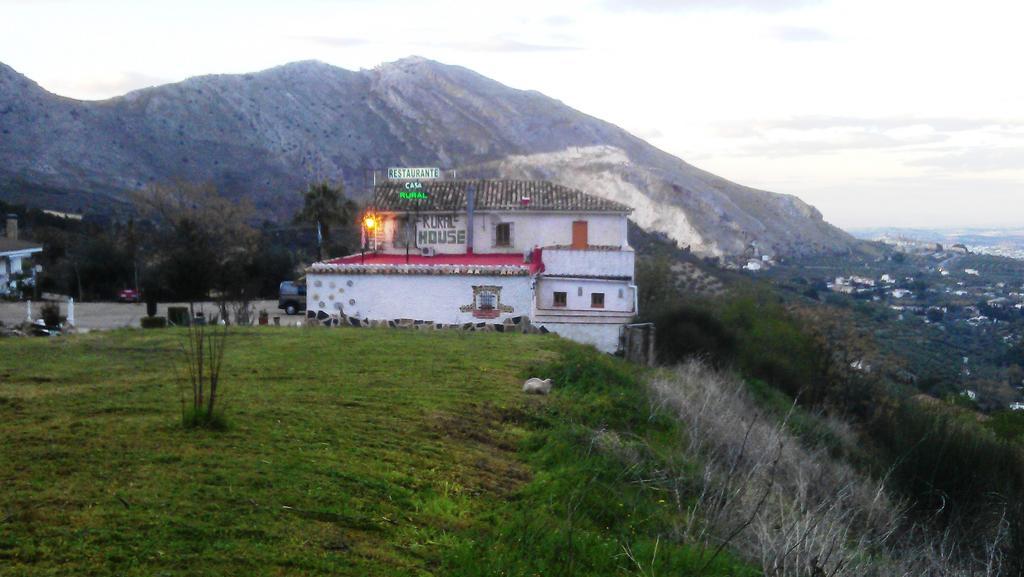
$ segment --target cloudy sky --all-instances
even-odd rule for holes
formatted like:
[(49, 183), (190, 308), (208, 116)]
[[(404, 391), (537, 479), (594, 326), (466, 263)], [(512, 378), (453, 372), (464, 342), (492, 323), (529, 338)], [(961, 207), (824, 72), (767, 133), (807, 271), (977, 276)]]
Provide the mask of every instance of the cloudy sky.
[(1020, 226), (1024, 215), (1024, 2), (918, 0), (630, 0), (478, 2), (453, 1), (203, 0), (152, 1), (0, 0), (0, 59), (57, 94), (84, 99), (98, 99), (199, 74), (249, 72), (296, 60), (316, 59), (350, 69), (366, 68), (413, 54), (465, 66), (514, 87), (541, 91), (589, 114), (605, 119), (696, 165), (743, 184), (796, 195), (820, 208), (828, 220), (844, 227), (891, 226)]

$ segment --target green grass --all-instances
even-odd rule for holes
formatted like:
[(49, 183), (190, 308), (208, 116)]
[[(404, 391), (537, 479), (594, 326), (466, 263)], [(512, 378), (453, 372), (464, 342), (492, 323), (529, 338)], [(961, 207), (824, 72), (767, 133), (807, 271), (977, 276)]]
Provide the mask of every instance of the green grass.
[[(669, 540), (673, 516), (659, 495), (636, 484), (619, 457), (593, 449), (592, 430), (603, 426), (652, 450), (669, 449), (678, 438), (672, 422), (650, 416), (633, 368), (550, 336), (265, 328), (233, 331), (222, 371), (221, 399), (226, 431), (182, 427), (183, 380), (175, 356), (185, 334), (177, 330), (112, 332), (65, 338), (0, 340), (0, 574), (6, 575), (624, 575), (641, 573), (623, 553), (628, 549), (659, 573), (690, 574), (704, 563), (699, 550)], [(523, 377), (541, 371), (559, 386), (551, 397), (527, 397), (518, 391)], [(705, 575), (747, 575), (751, 570), (725, 556), (714, 562)]]

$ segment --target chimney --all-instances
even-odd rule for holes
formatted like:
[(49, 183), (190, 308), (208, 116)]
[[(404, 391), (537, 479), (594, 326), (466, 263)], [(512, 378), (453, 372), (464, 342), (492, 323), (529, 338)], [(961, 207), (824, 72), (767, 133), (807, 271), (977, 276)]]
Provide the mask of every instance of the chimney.
[(469, 184), (467, 188), (467, 245), (466, 254), (473, 254), (473, 241), (475, 202), (475, 196), (476, 188), (474, 184)]
[(18, 217), (15, 213), (11, 213), (7, 215), (6, 224), (6, 237), (11, 240), (18, 240)]

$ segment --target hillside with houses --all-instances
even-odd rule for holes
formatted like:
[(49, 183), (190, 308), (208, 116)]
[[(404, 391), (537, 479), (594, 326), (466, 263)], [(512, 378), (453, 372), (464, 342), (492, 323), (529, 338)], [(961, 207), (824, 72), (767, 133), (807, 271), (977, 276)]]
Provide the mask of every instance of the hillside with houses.
[(844, 259), (803, 259), (790, 261), (756, 273), (795, 297), (853, 312), (848, 321), (872, 336), (882, 349), (877, 362), (863, 361), (861, 368), (874, 364), (900, 374), (901, 378), (939, 396), (952, 392), (967, 395), (988, 409), (1024, 408), (1024, 377), (1017, 368), (1016, 351), (1024, 349), (1024, 260), (975, 252), (960, 243), (945, 247), (939, 242), (895, 241), (879, 246), (879, 255)]

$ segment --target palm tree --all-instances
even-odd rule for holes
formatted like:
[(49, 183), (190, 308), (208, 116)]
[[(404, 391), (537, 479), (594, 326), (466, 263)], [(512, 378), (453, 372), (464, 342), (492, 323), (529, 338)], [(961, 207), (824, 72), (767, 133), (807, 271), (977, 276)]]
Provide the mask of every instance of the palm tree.
[(331, 235), (331, 226), (336, 225), (343, 227), (349, 225), (353, 222), (358, 212), (358, 206), (352, 201), (344, 196), (344, 185), (340, 181), (335, 187), (326, 181), (308, 185), (307, 190), (302, 193), (304, 202), (303, 207), (296, 216), (296, 221), (308, 223), (318, 227), (319, 233), (317, 252), (318, 260), (324, 260), (323, 246), (329, 246)]

